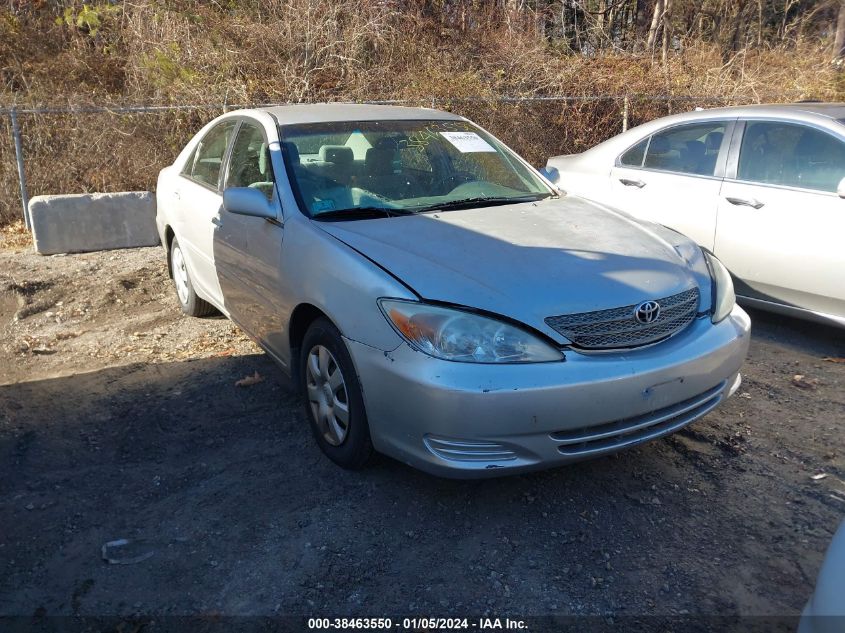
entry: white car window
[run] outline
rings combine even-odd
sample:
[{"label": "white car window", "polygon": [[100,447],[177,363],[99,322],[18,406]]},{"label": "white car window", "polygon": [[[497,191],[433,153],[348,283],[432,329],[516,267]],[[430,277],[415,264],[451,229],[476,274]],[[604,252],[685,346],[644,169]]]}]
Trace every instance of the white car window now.
[{"label": "white car window", "polygon": [[624,166],[640,167],[642,166],[646,148],[647,148],[650,137],[647,137],[625,152],[620,158],[620,164]]},{"label": "white car window", "polygon": [[777,122],[747,122],[741,145],[737,175],[738,180],[803,188],[831,192],[836,192],[839,181],[845,176],[845,143],[824,132],[806,126]]},{"label": "white car window", "polygon": [[726,121],[681,125],[653,134],[646,150],[643,168],[707,176],[714,175],[716,163],[725,133]]}]

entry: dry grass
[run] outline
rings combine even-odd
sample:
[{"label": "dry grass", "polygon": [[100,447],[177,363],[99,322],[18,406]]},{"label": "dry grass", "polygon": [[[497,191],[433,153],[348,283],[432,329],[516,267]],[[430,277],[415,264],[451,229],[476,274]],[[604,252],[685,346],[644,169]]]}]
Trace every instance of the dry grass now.
[{"label": "dry grass", "polygon": [[[725,60],[716,45],[685,41],[665,67],[650,56],[608,52],[596,57],[563,54],[538,36],[533,24],[505,20],[483,3],[474,4],[471,30],[447,27],[416,7],[421,3],[380,0],[250,0],[207,3],[196,0],[140,1],[129,4],[89,4],[98,13],[97,29],[76,22],[82,4],[66,1],[73,19],[68,23],[61,3],[22,3],[15,13],[0,8],[0,102],[51,105],[170,103],[175,104],[398,99],[429,105],[433,97],[484,125],[537,165],[550,155],[578,151],[621,131],[620,99],[567,103],[505,104],[494,101],[497,96],[570,95],[638,95],[632,102],[631,124],[684,108],[752,101],[839,100],[843,97],[842,70],[830,64],[825,42],[808,40],[788,48],[756,48]],[[187,139],[220,108],[194,111],[128,115],[98,114],[21,116],[29,194],[153,189],[158,170],[170,162]],[[0,222],[18,217],[17,180],[8,117],[0,117]],[[663,96],[714,95],[695,101],[665,100]]]}]

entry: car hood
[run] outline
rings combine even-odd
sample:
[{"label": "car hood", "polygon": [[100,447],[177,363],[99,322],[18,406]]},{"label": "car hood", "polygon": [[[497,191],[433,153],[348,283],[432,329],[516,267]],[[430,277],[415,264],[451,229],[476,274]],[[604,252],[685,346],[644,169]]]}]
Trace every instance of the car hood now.
[{"label": "car hood", "polygon": [[529,203],[347,222],[316,222],[319,227],[381,266],[414,290],[421,298],[469,307],[507,316],[531,326],[558,341],[566,342],[544,322],[545,317],[624,306],[671,295],[698,285],[702,290],[702,304],[709,308],[709,275],[699,248],[681,235],[657,225],[647,225],[621,213],[577,197],[567,197]]}]

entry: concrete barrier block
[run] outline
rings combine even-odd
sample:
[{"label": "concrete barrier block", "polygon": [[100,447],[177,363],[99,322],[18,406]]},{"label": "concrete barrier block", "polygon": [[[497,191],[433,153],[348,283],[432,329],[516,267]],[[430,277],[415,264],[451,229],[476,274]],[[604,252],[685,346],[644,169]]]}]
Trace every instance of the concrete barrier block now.
[{"label": "concrete barrier block", "polygon": [[29,208],[35,248],[38,253],[47,254],[82,252],[156,245],[160,242],[155,222],[156,207],[154,193],[142,192],[131,192],[36,196],[30,200]]}]

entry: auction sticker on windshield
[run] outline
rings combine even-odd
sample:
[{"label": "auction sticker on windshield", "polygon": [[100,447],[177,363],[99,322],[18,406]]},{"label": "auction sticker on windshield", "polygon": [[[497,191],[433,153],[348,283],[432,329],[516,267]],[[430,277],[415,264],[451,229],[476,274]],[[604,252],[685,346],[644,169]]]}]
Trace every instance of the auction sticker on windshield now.
[{"label": "auction sticker on windshield", "polygon": [[460,132],[455,131],[451,132],[440,132],[440,134],[462,153],[487,152],[496,152],[496,149],[488,143],[475,132]]}]

